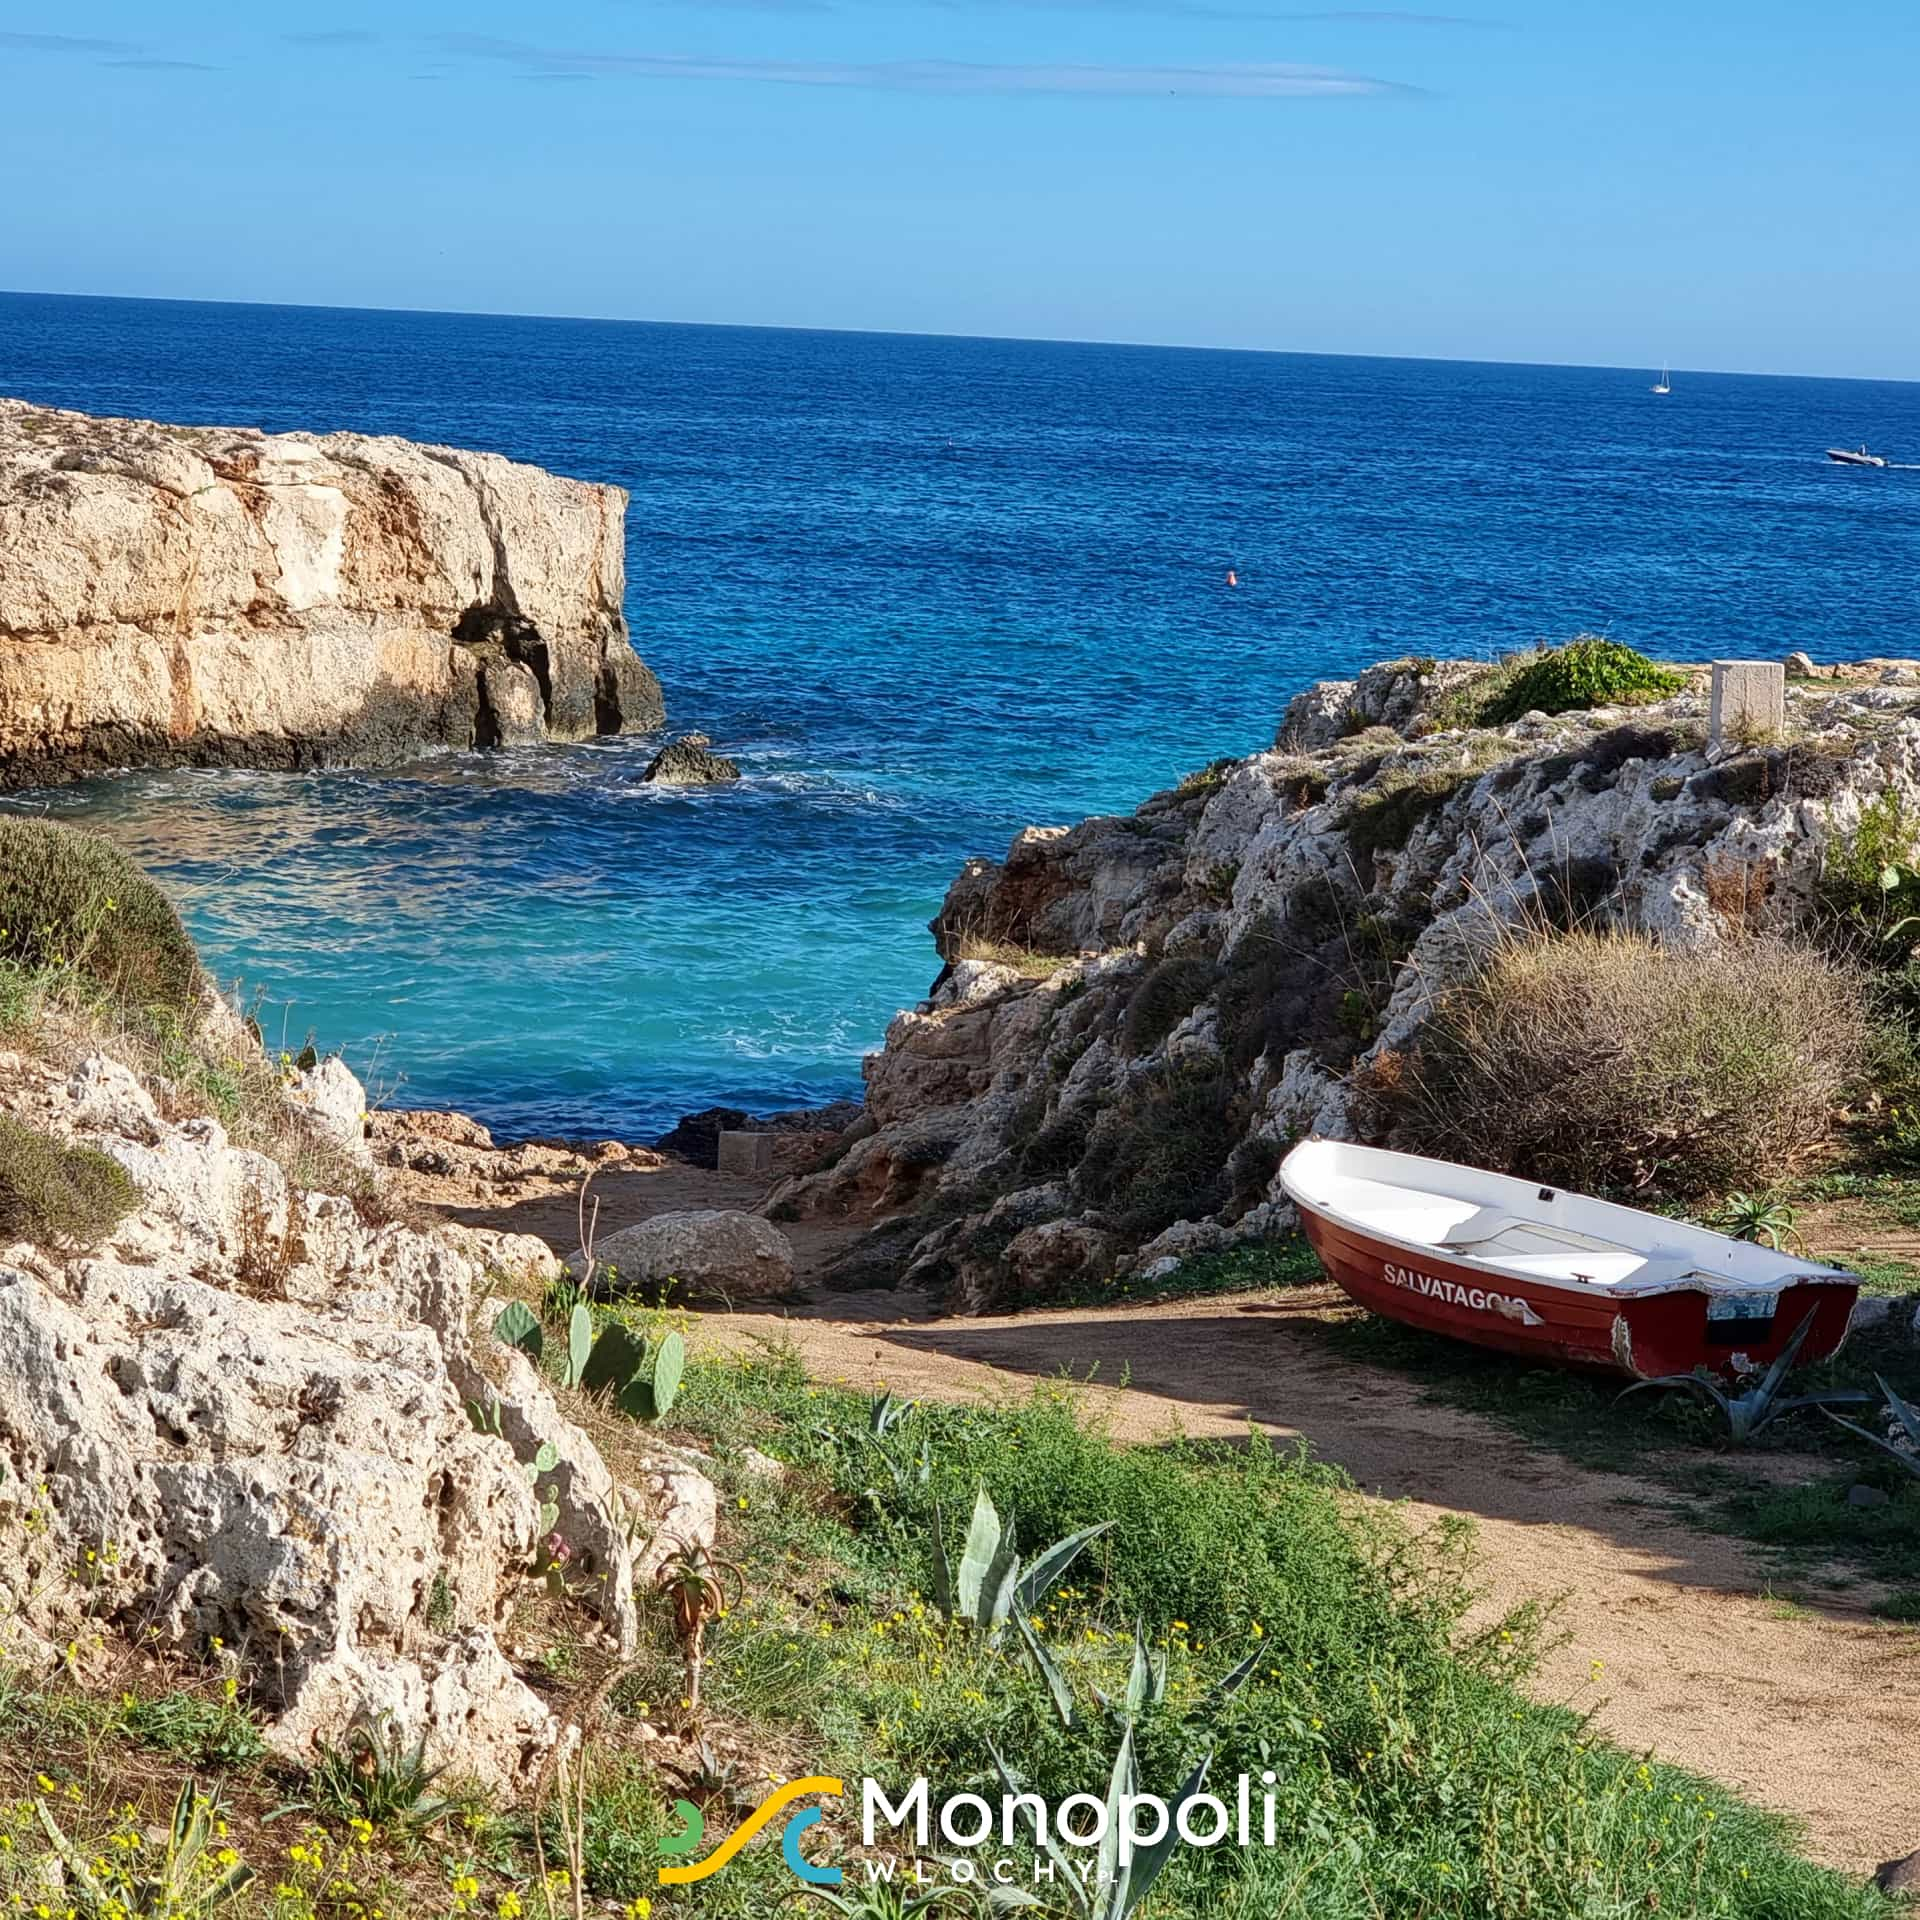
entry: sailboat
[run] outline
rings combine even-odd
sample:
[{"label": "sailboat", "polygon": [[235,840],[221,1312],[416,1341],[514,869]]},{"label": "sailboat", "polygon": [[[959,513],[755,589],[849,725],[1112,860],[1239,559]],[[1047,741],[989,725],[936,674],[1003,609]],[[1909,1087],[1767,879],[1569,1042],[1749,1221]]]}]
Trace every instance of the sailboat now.
[{"label": "sailboat", "polygon": [[1651,392],[1656,395],[1668,395],[1671,391],[1670,368],[1663,366],[1658,382],[1652,386]]}]

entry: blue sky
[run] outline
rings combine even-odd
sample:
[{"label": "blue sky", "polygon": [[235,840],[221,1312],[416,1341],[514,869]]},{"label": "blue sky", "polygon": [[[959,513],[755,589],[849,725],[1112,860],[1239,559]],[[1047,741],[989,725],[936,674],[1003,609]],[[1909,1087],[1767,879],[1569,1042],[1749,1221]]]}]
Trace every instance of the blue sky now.
[{"label": "blue sky", "polygon": [[345,0],[325,11],[218,0],[10,0],[0,26],[0,285],[41,290],[979,333],[1920,378],[1920,8],[1910,0],[1485,0],[1435,0],[1434,10],[1287,7],[1244,0],[468,0]]}]

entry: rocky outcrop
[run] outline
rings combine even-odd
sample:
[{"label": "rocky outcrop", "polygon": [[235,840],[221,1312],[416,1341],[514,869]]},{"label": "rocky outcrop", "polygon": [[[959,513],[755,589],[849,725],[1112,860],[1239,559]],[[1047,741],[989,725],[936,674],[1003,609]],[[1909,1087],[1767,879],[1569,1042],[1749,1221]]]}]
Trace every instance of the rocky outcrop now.
[{"label": "rocky outcrop", "polygon": [[737,780],[741,774],[738,762],[714,753],[701,736],[693,739],[672,742],[653,758],[642,774],[643,783],[683,786],[726,784]]},{"label": "rocky outcrop", "polygon": [[[619,1653],[636,1644],[638,1596],[661,1558],[645,1545],[663,1531],[711,1540],[713,1492],[680,1457],[652,1451],[638,1428],[618,1478],[525,1358],[494,1341],[481,1303],[490,1272],[552,1257],[519,1237],[384,1225],[353,1200],[298,1190],[275,1160],[234,1146],[215,1119],[170,1119],[166,1102],[115,1058],[94,1053],[70,1071],[25,1054],[0,1055],[0,1107],[19,1121],[116,1159],[139,1186],[138,1206],[92,1249],[26,1244],[0,1248],[0,1636],[16,1663],[111,1667],[118,1631],[186,1662],[224,1661],[283,1759],[305,1764],[367,1712],[384,1712],[459,1775],[502,1793],[524,1787],[561,1731],[542,1695],[518,1672],[508,1631],[543,1565],[563,1566],[566,1607]],[[338,1066],[308,1080],[310,1120],[359,1130],[364,1097]]]},{"label": "rocky outcrop", "polygon": [[99,418],[0,399],[0,786],[21,786],[123,765],[308,765],[396,760],[430,747],[509,746],[655,728],[664,720],[658,682],[631,650],[623,616],[625,495],[620,488],[566,479],[492,455],[353,434],[281,434]]},{"label": "rocky outcrop", "polygon": [[[1003,862],[970,861],[932,926],[947,967],[927,1001],[897,1016],[866,1068],[868,1115],[824,1169],[786,1182],[768,1200],[775,1217],[876,1219],[876,1233],[840,1257],[841,1284],[871,1286],[880,1274],[941,1286],[962,1310],[1032,1298],[1269,1234],[1292,1217],[1273,1175],[1288,1143],[1311,1132],[1376,1138],[1368,1094],[1416,1041],[1435,994],[1475,960],[1492,930],[1519,919],[1584,917],[1687,944],[1802,924],[1829,856],[1875,807],[1920,820],[1920,689],[1910,668],[1891,662],[1789,682],[1786,740],[1709,748],[1700,682],[1657,704],[1523,719],[1498,729],[1451,722],[1478,663],[1400,661],[1306,691],[1289,707],[1277,749],[1213,766],[1128,816],[1022,832]],[[1024,948],[1020,970],[961,955]]]}]

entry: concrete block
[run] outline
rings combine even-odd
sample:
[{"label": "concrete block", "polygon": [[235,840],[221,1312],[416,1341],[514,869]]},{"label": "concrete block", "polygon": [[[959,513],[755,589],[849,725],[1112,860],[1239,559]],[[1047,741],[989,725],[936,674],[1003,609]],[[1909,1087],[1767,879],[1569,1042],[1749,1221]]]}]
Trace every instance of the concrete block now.
[{"label": "concrete block", "polygon": [[718,1171],[723,1174],[745,1177],[761,1177],[773,1172],[775,1136],[767,1132],[722,1131],[717,1135]]},{"label": "concrete block", "polygon": [[1710,717],[1710,740],[1713,745],[1758,734],[1782,732],[1785,722],[1785,670],[1782,663],[1767,661],[1715,661],[1712,665]]}]

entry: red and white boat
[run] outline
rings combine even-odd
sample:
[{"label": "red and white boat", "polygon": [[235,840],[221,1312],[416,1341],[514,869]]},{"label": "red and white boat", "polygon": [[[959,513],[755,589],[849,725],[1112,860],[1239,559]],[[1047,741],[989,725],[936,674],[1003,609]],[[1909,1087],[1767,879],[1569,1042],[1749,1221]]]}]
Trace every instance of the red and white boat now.
[{"label": "red and white boat", "polygon": [[1330,1276],[1363,1308],[1406,1324],[1503,1351],[1651,1377],[1708,1368],[1732,1374],[1769,1364],[1811,1311],[1814,1318],[1798,1357],[1807,1364],[1835,1353],[1845,1336],[1860,1282],[1853,1274],[1679,1221],[1522,1180],[1408,1154],[1328,1140],[1309,1140],[1288,1154],[1280,1173],[1311,1244]]}]

